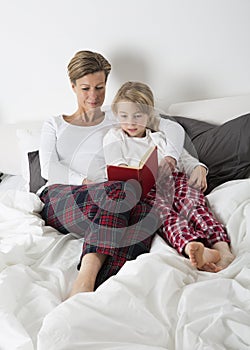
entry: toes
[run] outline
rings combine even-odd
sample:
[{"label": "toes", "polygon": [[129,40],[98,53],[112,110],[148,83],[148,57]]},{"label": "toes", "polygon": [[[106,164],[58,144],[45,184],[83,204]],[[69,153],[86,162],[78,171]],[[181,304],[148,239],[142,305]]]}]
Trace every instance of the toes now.
[{"label": "toes", "polygon": [[218,272],[222,270],[222,268],[213,263],[206,263],[200,268],[198,269],[200,270],[210,272],[214,272],[214,273]]}]

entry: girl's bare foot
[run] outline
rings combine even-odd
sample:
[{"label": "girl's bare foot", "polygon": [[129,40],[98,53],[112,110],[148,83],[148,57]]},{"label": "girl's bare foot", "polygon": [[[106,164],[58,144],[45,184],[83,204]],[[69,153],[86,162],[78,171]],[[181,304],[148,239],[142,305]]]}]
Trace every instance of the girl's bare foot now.
[{"label": "girl's bare foot", "polygon": [[222,269],[224,269],[230,265],[235,258],[233,254],[231,252],[230,254],[226,254],[221,256],[221,258],[216,265]]},{"label": "girl's bare foot", "polygon": [[235,258],[231,251],[228,243],[226,242],[218,242],[213,245],[213,249],[217,250],[218,251],[220,255],[220,259],[216,264],[221,270],[226,268],[229,264],[230,265]]},{"label": "girl's bare foot", "polygon": [[189,256],[191,264],[198,269],[210,272],[217,272],[221,270],[221,268],[215,265],[220,259],[220,252],[215,249],[211,249],[204,247],[204,243],[198,242],[193,241],[195,242],[190,242],[186,245],[185,249],[185,253]]}]

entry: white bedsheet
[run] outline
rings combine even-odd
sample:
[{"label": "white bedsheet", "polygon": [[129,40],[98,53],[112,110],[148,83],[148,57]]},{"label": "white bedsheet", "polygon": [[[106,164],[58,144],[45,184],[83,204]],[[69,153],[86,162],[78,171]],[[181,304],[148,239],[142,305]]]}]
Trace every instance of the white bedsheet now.
[{"label": "white bedsheet", "polygon": [[42,203],[35,194],[19,191],[9,190],[0,192],[0,318],[0,350],[31,350],[36,349],[36,342],[37,334],[42,324],[43,318],[63,300],[67,294],[70,286],[70,282],[76,275],[76,266],[81,250],[81,242],[73,239],[70,235],[58,235],[56,231],[49,227],[45,227],[43,221],[37,213],[42,209]]},{"label": "white bedsheet", "polygon": [[108,349],[125,350],[218,350],[227,349],[244,350],[250,348],[249,326],[250,322],[250,179],[229,182],[217,188],[207,197],[212,208],[218,217],[228,228],[236,258],[228,268],[216,274],[199,271],[192,268],[188,260],[178,254],[158,237],[155,239],[150,253],[139,256],[135,261],[127,262],[118,274],[107,281],[93,293],[82,293],[64,301],[76,276],[76,266],[81,250],[81,242],[73,239],[71,235],[61,236],[53,228],[46,227],[37,213],[41,210],[41,202],[35,195],[17,191],[0,192],[0,335],[0,350],[103,350]]}]

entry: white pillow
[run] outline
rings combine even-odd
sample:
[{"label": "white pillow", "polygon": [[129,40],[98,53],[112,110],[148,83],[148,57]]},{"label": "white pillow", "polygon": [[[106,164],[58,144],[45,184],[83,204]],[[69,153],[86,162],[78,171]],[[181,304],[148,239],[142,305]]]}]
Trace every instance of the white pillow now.
[{"label": "white pillow", "polygon": [[16,125],[6,124],[2,124],[0,127],[0,138],[1,142],[0,153],[0,172],[5,174],[18,175],[22,175],[21,156],[21,151],[18,144],[18,139],[16,135]]},{"label": "white pillow", "polygon": [[[23,163],[24,151],[31,150],[35,147],[39,148],[39,140],[40,136],[38,136],[43,122],[42,121],[33,122],[25,122],[13,124],[0,124],[0,138],[1,142],[0,153],[0,172],[11,175],[23,175]],[[17,130],[24,130],[19,132],[19,137],[17,134]]]}]

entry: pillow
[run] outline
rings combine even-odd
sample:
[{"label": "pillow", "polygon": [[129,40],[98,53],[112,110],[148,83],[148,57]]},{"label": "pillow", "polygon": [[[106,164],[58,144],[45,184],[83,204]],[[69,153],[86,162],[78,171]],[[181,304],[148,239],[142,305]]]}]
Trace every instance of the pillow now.
[{"label": "pillow", "polygon": [[38,189],[46,183],[46,180],[41,177],[41,171],[39,157],[38,149],[39,149],[41,129],[40,127],[31,129],[25,128],[17,129],[16,133],[19,141],[19,148],[21,149],[22,159],[22,177],[24,178],[26,186],[26,190],[31,192],[36,193]]},{"label": "pillow", "polygon": [[207,174],[208,187],[206,194],[212,191],[213,188],[227,181],[249,177],[250,173],[250,113],[238,117],[223,124],[218,126],[190,118],[178,116],[173,118],[183,126],[188,136],[185,141],[185,146],[191,154],[194,154],[191,144],[192,143],[197,153],[199,160],[207,165],[209,169],[208,176]]},{"label": "pillow", "polygon": [[28,152],[29,172],[29,191],[35,193],[37,192],[39,188],[40,188],[46,184],[46,180],[41,176],[41,170],[39,156],[39,151],[37,150],[38,151]]},{"label": "pillow", "polygon": [[14,124],[1,124],[0,129],[0,138],[1,142],[0,153],[0,172],[11,175],[21,175],[22,171],[21,162],[21,155],[20,151],[18,147],[18,141],[16,135],[16,128]]},{"label": "pillow", "polygon": [[23,151],[20,147],[19,138],[17,134],[17,129],[24,129],[28,132],[32,133],[35,131],[41,130],[42,121],[26,121],[12,124],[0,124],[0,138],[1,142],[0,153],[0,172],[11,175],[22,175],[22,171]]}]

